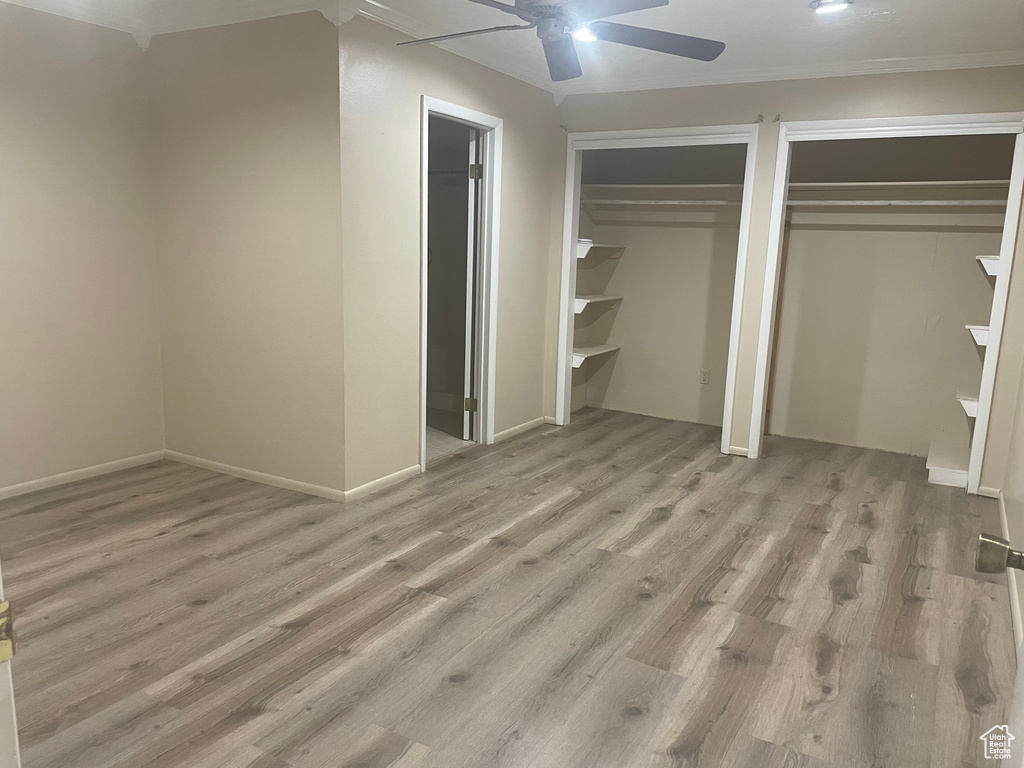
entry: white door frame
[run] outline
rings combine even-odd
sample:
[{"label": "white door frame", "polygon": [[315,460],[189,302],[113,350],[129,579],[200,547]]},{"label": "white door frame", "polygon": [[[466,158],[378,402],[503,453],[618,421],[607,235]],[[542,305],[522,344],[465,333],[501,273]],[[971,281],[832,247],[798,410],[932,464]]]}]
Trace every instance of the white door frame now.
[{"label": "white door frame", "polygon": [[758,128],[757,124],[569,133],[568,138],[564,207],[556,396],[556,424],[567,425],[571,419],[572,351],[576,281],[576,245],[578,238],[582,159],[581,153],[586,150],[746,144],[746,160],[741,209],[726,381],[721,450],[725,453],[743,453],[732,446],[736,372],[739,350],[739,336],[748,251]]},{"label": "white door frame", "polygon": [[968,492],[978,493],[1008,291],[1024,182],[1024,113],[997,113],[868,119],[786,122],[781,123],[775,170],[764,288],[760,320],[752,418],[750,426],[749,456],[755,458],[760,455],[767,407],[767,392],[779,282],[792,142],[878,138],[969,135],[1017,134],[1016,144],[1001,246],[999,265],[993,299],[993,307],[981,381],[981,387],[968,473]]},{"label": "white door frame", "polygon": [[421,317],[420,340],[420,472],[426,471],[427,330],[428,314],[428,187],[429,117],[438,116],[479,129],[482,146],[484,177],[481,186],[480,216],[478,237],[481,247],[478,262],[477,287],[478,291],[476,352],[478,381],[478,409],[474,423],[475,440],[483,444],[494,443],[496,348],[501,186],[503,147],[503,120],[477,111],[424,95],[421,106]]},{"label": "white door frame", "polygon": [[[20,758],[15,709],[13,684],[11,670],[11,662],[0,663],[0,768],[20,768]],[[0,602],[4,601],[4,591],[2,573],[0,569]]]}]

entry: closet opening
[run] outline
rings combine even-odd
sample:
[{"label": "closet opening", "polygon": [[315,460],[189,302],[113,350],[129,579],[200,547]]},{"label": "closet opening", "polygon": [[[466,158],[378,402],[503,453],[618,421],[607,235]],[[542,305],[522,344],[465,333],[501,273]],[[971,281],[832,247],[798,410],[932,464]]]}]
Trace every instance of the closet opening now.
[{"label": "closet opening", "polygon": [[493,443],[495,309],[501,160],[502,122],[494,117],[424,97],[422,114],[421,259],[421,341],[420,468],[424,472],[428,463],[475,443]]},{"label": "closet opening", "polygon": [[1002,130],[921,135],[920,125],[907,135],[880,136],[876,124],[872,136],[801,134],[799,124],[783,125],[769,255],[770,259],[762,320],[750,455],[760,454],[762,434],[801,438],[925,458],[929,482],[978,490],[1024,178],[1024,148],[1018,123]]},{"label": "closet opening", "polygon": [[744,276],[753,152],[748,145],[757,128],[750,126],[739,141],[735,126],[730,136],[649,137],[602,138],[589,145],[585,135],[574,137],[570,150],[570,258],[563,275],[564,306],[561,376],[559,382],[558,423],[570,423],[573,413],[585,407],[614,410],[722,428],[722,452],[742,452],[730,446],[739,312]]}]

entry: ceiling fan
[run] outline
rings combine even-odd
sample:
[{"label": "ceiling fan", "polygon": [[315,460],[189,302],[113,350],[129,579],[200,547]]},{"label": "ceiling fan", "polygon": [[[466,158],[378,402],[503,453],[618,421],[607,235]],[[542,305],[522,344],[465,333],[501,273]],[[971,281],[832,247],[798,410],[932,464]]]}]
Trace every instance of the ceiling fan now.
[{"label": "ceiling fan", "polygon": [[582,71],[573,38],[588,41],[600,40],[705,61],[715,60],[725,49],[724,43],[707,39],[604,21],[606,17],[668,5],[669,0],[514,0],[514,5],[496,0],[469,0],[477,4],[493,8],[518,17],[527,24],[499,26],[405,42],[398,45],[418,45],[495,32],[535,28],[543,46],[552,80],[561,81],[582,77]]}]

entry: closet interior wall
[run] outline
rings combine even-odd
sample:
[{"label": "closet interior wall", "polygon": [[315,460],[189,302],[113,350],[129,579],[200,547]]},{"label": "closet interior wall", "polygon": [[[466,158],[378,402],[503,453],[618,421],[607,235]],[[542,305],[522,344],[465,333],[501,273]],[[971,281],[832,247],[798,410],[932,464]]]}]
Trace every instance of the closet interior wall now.
[{"label": "closet interior wall", "polygon": [[618,252],[604,248],[577,262],[577,295],[622,297],[590,306],[575,315],[575,346],[609,345],[617,351],[588,358],[573,373],[572,410],[590,406],[711,425],[722,426],[746,146],[741,145],[595,150],[583,152],[579,237],[599,244],[623,246]]},{"label": "closet interior wall", "polygon": [[976,402],[985,350],[983,335],[967,326],[986,327],[992,307],[993,282],[976,256],[998,254],[1013,151],[1013,136],[962,136],[810,142],[798,142],[793,150],[767,427],[768,433],[923,456],[954,452],[965,471],[973,424],[966,411],[972,397]]},{"label": "closet interior wall", "polygon": [[461,439],[463,433],[464,389],[466,338],[467,235],[469,224],[469,149],[471,128],[439,117],[430,117],[429,178],[429,247],[427,349],[427,426]]}]

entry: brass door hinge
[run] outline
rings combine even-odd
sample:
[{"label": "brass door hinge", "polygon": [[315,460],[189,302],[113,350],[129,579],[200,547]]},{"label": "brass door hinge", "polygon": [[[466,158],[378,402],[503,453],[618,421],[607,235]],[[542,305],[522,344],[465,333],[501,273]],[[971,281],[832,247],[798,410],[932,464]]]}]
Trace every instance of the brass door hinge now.
[{"label": "brass door hinge", "polygon": [[472,180],[479,180],[483,178],[483,168],[482,164],[471,164],[469,168],[469,178]]},{"label": "brass door hinge", "polygon": [[478,408],[478,400],[475,398],[465,398],[465,406],[464,410],[470,412],[477,412]]},{"label": "brass door hinge", "polygon": [[0,663],[8,661],[15,655],[16,649],[16,640],[14,630],[14,621],[10,602],[0,602]]}]

